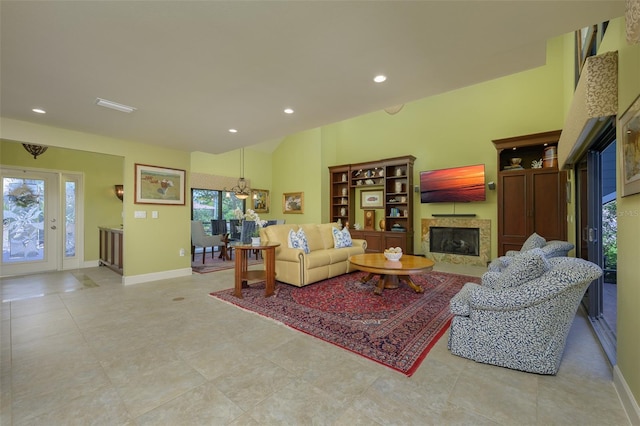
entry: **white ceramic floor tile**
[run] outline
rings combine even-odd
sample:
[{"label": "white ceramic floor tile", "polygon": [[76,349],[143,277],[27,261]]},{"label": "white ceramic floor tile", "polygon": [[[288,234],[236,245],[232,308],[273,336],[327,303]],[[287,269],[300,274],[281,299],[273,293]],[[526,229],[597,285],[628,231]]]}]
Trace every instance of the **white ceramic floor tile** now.
[{"label": "white ceramic floor tile", "polygon": [[[477,363],[451,354],[447,348],[448,332],[438,341],[417,371],[410,378],[374,362],[208,296],[210,292],[233,287],[233,270],[127,286],[122,286],[122,277],[105,267],[0,280],[3,298],[16,300],[1,304],[0,392],[2,397],[0,424],[28,424],[213,424],[242,425],[285,424],[392,425],[629,424],[612,383],[611,369],[583,313],[579,313],[571,330],[558,376],[540,376]],[[486,269],[461,265],[436,264],[435,270],[477,276]]]}]

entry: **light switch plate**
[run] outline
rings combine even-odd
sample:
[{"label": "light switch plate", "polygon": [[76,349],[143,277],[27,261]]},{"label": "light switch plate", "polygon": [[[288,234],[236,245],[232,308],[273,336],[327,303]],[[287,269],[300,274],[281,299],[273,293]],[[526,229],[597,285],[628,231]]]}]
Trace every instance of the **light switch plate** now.
[{"label": "light switch plate", "polygon": [[146,211],[134,211],[134,218],[143,219],[147,217]]},{"label": "light switch plate", "polygon": [[157,219],[158,217],[158,211],[152,211],[152,217],[153,219]]}]

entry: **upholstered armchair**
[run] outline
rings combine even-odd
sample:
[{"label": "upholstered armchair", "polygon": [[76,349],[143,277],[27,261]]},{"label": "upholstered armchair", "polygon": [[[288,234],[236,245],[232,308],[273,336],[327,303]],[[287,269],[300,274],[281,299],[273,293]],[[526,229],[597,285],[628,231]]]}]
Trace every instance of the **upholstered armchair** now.
[{"label": "upholstered armchair", "polygon": [[602,270],[595,264],[578,258],[560,257],[548,259],[538,250],[519,256],[502,272],[486,272],[482,279],[482,284],[467,283],[451,301],[450,306],[454,316],[451,323],[448,346],[452,354],[484,363],[540,374],[556,374],[560,365],[568,333],[581,299],[590,283],[602,274]]},{"label": "upholstered armchair", "polygon": [[202,263],[205,263],[206,248],[211,246],[212,250],[211,256],[214,257],[214,247],[220,247],[222,251],[226,245],[226,242],[224,242],[221,235],[207,235],[204,229],[203,223],[199,221],[191,220],[191,242],[192,248],[191,252],[193,261],[195,257],[195,247],[202,247],[203,253]]},{"label": "upholstered armchair", "polygon": [[513,258],[536,248],[540,248],[548,259],[555,257],[566,257],[570,251],[574,248],[574,244],[564,241],[555,240],[547,241],[541,236],[535,233],[533,233],[525,242],[519,251],[517,250],[511,250],[506,252],[504,256],[499,257],[495,259],[489,264],[488,269],[489,271],[500,272],[512,262]]}]

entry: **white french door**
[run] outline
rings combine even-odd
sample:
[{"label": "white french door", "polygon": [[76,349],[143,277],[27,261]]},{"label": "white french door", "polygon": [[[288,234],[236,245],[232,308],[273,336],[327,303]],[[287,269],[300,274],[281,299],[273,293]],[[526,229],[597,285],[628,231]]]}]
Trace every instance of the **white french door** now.
[{"label": "white french door", "polygon": [[80,175],[68,175],[56,172],[36,171],[3,168],[1,175],[3,187],[2,232],[2,256],[1,260],[2,276],[18,275],[79,267],[82,256],[82,247],[75,242],[82,239],[79,212],[82,179]]}]

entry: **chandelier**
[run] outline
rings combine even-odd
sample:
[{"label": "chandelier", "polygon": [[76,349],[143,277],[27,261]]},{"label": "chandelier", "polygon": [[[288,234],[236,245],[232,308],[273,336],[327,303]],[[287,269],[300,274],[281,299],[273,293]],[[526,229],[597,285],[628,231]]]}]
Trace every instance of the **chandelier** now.
[{"label": "chandelier", "polygon": [[241,200],[247,199],[251,195],[251,190],[248,186],[244,177],[244,148],[241,148],[240,154],[241,166],[241,176],[238,180],[237,185],[229,189],[225,188],[228,197],[230,192],[234,193],[235,197]]},{"label": "chandelier", "polygon": [[34,159],[35,159],[40,155],[47,151],[48,147],[46,146],[31,144],[26,144],[24,143],[22,144],[26,151],[33,155]]}]

